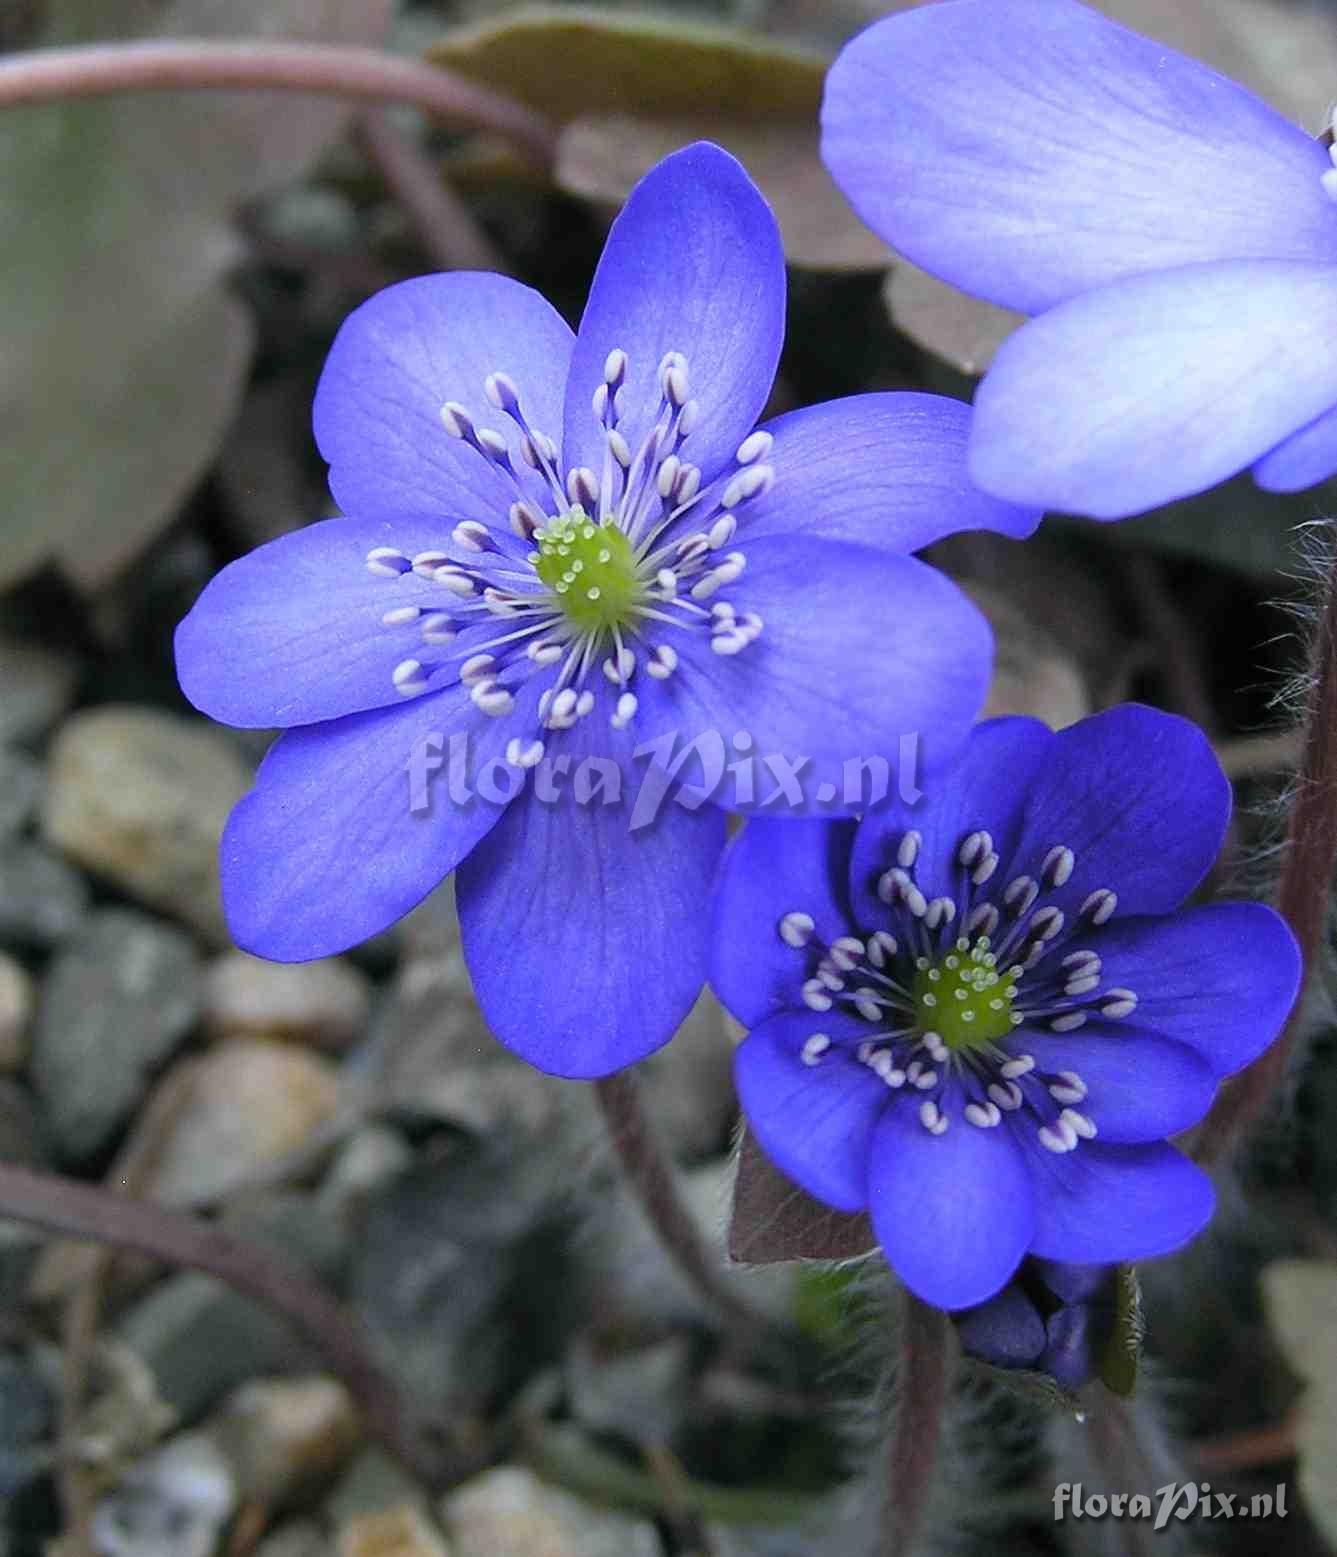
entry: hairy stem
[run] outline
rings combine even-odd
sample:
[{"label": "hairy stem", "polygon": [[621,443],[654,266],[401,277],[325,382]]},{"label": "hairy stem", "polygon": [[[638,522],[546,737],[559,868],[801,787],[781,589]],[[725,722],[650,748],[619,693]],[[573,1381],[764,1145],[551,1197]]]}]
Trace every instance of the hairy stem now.
[{"label": "hairy stem", "polygon": [[368,1431],[415,1476],[432,1486],[448,1485],[475,1467],[449,1463],[447,1452],[434,1442],[374,1357],[359,1319],[287,1259],[200,1219],[93,1186],[7,1164],[0,1164],[0,1214],[52,1231],[136,1250],[169,1264],[205,1271],[284,1316],[319,1350],[359,1403]]},{"label": "hairy stem", "polygon": [[28,51],[0,60],[0,107],[137,91],[210,88],[283,90],[341,96],[374,103],[405,102],[446,123],[494,132],[514,143],[542,166],[551,163],[555,148],[554,128],[542,117],[518,103],[442,68],[359,47],[258,38],[225,40],[157,40]]},{"label": "hairy stem", "polygon": [[[1300,762],[1294,785],[1279,876],[1277,906],[1294,931],[1303,956],[1306,984],[1320,958],[1334,868],[1337,863],[1337,558],[1335,554],[1320,613],[1313,653],[1313,676]],[[1284,1032],[1255,1062],[1226,1085],[1197,1135],[1193,1155],[1204,1164],[1219,1160],[1235,1146],[1267,1106],[1285,1075],[1296,1037],[1304,990],[1303,983]]]},{"label": "hairy stem", "polygon": [[950,1390],[953,1341],[947,1314],[924,1303],[906,1289],[903,1294],[901,1329],[901,1362],[897,1380],[897,1405],[888,1461],[883,1513],[882,1557],[904,1557],[912,1548],[930,1492],[941,1436],[943,1419]]},{"label": "hairy stem", "polygon": [[678,1195],[673,1168],[665,1154],[657,1132],[642,1103],[639,1087],[629,1070],[595,1081],[594,1088],[608,1132],[629,1183],[666,1251],[700,1291],[725,1317],[755,1335],[766,1323],[726,1285],[721,1275],[720,1263],[702,1241],[696,1222]]}]

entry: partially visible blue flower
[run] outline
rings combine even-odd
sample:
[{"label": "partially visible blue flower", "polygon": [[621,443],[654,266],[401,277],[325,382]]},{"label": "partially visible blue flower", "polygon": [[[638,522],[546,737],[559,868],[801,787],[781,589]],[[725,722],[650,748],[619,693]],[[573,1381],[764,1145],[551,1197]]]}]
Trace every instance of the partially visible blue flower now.
[{"label": "partially visible blue flower", "polygon": [[[639,184],[614,225],[577,335],[537,293],[505,277],[455,272],[404,282],[373,296],[340,329],[316,393],[315,429],[337,499],[350,516],[303,528],[230,565],[209,585],[176,635],[180,683],[196,707],[227,724],[285,729],[227,826],[221,862],[225,908],[238,944],[267,958],[297,961],[339,951],[397,921],[456,867],[463,947],[483,1012],[499,1038],[544,1070],[571,1077],[608,1074],[666,1043],[704,981],[708,930],[703,905],[725,836],[722,811],[666,804],[651,827],[630,828],[638,748],[714,734],[730,748],[802,758],[810,794],[838,793],[844,763],[921,733],[927,773],[956,754],[986,693],[991,642],[985,621],[954,585],[910,554],[948,532],[974,527],[1025,536],[1039,515],[983,496],[964,475],[968,408],[927,394],[872,394],[783,415],[757,431],[784,336],[785,272],[775,220],[741,166],[718,148],[700,143],[665,160]],[[467,770],[456,794],[444,745],[467,737]],[[412,803],[414,761],[426,780],[432,755],[441,763],[423,806]],[[579,795],[585,759],[600,788]]]},{"label": "partially visible blue flower", "polygon": [[1064,1263],[1104,1264],[1165,1254],[1197,1234],[1214,1209],[1210,1179],[1165,1141],[1204,1117],[1221,1078],[1252,1061],[1278,1033],[1299,987],[1300,957],[1292,933],[1270,908],[1249,902],[1180,909],[1215,858],[1229,818],[1230,788],[1204,736],[1186,720],[1127,704],[1055,733],[1032,719],[999,719],[978,726],[952,774],[914,807],[898,806],[855,823],[749,822],[728,853],[716,893],[712,985],[749,1032],[735,1058],[739,1096],[751,1131],[782,1172],[835,1210],[868,1211],[887,1260],[908,1287],[929,1303],[951,1310],[980,1304],[1004,1287],[1026,1254]]},{"label": "partially visible blue flower", "polygon": [[1300,490],[1337,471],[1337,172],[1327,149],[1238,84],[1069,0],[943,0],[878,22],[849,44],[829,72],[823,113],[823,156],[836,180],[869,226],[915,263],[962,290],[1037,317],[1005,343],[979,391],[969,466],[979,484],[1001,496],[1114,520],[1201,490],[1246,468],[1269,490]]},{"label": "partially visible blue flower", "polygon": [[1102,1352],[1114,1334],[1117,1317],[1117,1266],[1068,1265],[1042,1260],[1025,1260],[1011,1281],[983,1304],[957,1315],[957,1333],[964,1352],[1003,1369],[1029,1369],[1049,1374],[1064,1389],[1075,1393],[1099,1373]]}]

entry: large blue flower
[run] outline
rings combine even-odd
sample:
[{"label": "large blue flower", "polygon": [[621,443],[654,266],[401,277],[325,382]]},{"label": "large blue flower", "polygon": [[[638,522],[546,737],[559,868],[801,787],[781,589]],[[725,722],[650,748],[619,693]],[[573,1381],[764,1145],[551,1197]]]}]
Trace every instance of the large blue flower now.
[{"label": "large blue flower", "polygon": [[1003,1287],[1026,1253],[1065,1263],[1110,1263],[1166,1253],[1197,1233],[1214,1207],[1210,1180],[1165,1140],[1203,1118],[1221,1078],[1251,1061],[1277,1034],[1299,987],[1299,951],[1285,923],[1265,905],[1238,902],[1175,911],[1212,863],[1229,819],[1229,787],[1203,735],[1186,720],[1127,704],[1055,733],[1032,719],[999,719],[978,726],[952,776],[915,807],[897,806],[858,822],[750,822],[728,852],[716,899],[712,984],[750,1033],[736,1055],[739,1095],[752,1132],[783,1173],[838,1211],[868,1210],[888,1261],[924,1300],[949,1310],[979,1304]]},{"label": "large blue flower", "polygon": [[944,0],[876,23],[846,47],[829,74],[823,114],[823,155],[835,178],[869,225],[910,259],[956,287],[1037,317],[1005,343],[979,392],[969,468],[980,485],[1002,496],[1113,520],[1201,490],[1247,467],[1267,490],[1299,490],[1337,471],[1337,177],[1329,151],[1241,86],[1068,0]]},{"label": "large blue flower", "polygon": [[536,292],[504,277],[456,272],[390,286],[354,312],[337,336],[317,392],[314,427],[345,517],[298,530],[229,566],[207,588],[176,635],[180,683],[199,709],[234,726],[286,728],[229,823],[221,846],[224,901],[237,943],[270,959],[301,960],[339,951],[396,921],[455,868],[464,948],[482,1009],[499,1037],[542,1068],[571,1077],[607,1074],[665,1043],[704,981],[708,930],[702,907],[725,835],[722,811],[666,801],[652,825],[634,826],[630,790],[653,759],[660,774],[678,757],[666,744],[714,735],[730,749],[809,759],[802,776],[818,799],[838,792],[844,762],[920,732],[927,772],[954,756],[985,696],[991,644],[987,626],[959,590],[909,554],[954,529],[985,527],[1021,537],[1039,516],[979,494],[964,475],[968,408],[930,395],[873,394],[781,416],[757,431],[784,335],[785,275],[774,217],[738,163],[704,143],[667,159],[641,182],[613,227],[577,336]]}]

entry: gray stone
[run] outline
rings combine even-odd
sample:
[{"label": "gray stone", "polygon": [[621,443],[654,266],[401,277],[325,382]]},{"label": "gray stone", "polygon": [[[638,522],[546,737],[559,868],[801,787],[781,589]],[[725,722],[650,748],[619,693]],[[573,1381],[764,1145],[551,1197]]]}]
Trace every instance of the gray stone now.
[{"label": "gray stone", "polygon": [[413,1165],[414,1152],[402,1135],[387,1126],[373,1123],[356,1130],[340,1148],[320,1186],[319,1199],[321,1206],[335,1216],[355,1226],[360,1224],[368,1207],[399,1177]]},{"label": "gray stone", "polygon": [[341,1525],[363,1515],[376,1513],[415,1502],[425,1511],[429,1506],[426,1494],[416,1481],[410,1478],[404,1469],[381,1448],[373,1444],[364,1448],[355,1456],[344,1475],[325,1502],[325,1512],[333,1523]]},{"label": "gray stone", "polygon": [[204,1020],[209,1032],[223,1036],[260,1036],[287,1039],[335,1051],[343,1049],[363,1034],[369,1019],[371,1003],[370,982],[366,975],[343,959],[333,958],[298,964],[275,963],[235,950],[223,953],[208,968],[205,981]]},{"label": "gray stone", "polygon": [[527,1468],[505,1464],[488,1471],[446,1496],[441,1505],[442,1519],[450,1539],[453,1557],[662,1557],[663,1547],[651,1522],[599,1508],[542,1481]]},{"label": "gray stone", "polygon": [[295,1520],[287,1522],[267,1535],[254,1550],[254,1557],[328,1557],[329,1549],[328,1539],[320,1525],[312,1520]]},{"label": "gray stone", "polygon": [[203,1434],[188,1434],[175,1438],[133,1467],[119,1485],[98,1502],[91,1524],[91,1544],[100,1557],[212,1557],[224,1525],[236,1508],[237,1496],[230,1468],[218,1448]]},{"label": "gray stone", "polygon": [[0,846],[0,944],[21,950],[50,951],[67,941],[78,929],[88,909],[89,891],[82,877],[62,860],[38,844],[24,840],[13,840]]},{"label": "gray stone", "polygon": [[41,737],[71,705],[79,677],[78,663],[71,657],[41,645],[3,636],[0,640],[0,744],[32,742]]},{"label": "gray stone", "polygon": [[51,1389],[42,1374],[20,1353],[5,1351],[0,1354],[0,1497],[8,1496],[33,1480],[50,1465],[50,1449],[45,1443],[54,1422],[54,1402]]},{"label": "gray stone", "polygon": [[204,722],[139,707],[110,705],[79,713],[65,724],[52,746],[48,787],[41,820],[46,838],[74,859],[143,902],[185,922],[214,944],[226,944],[229,939],[222,910],[217,865],[218,842],[229,812],[248,787],[250,774],[227,736]]},{"label": "gray stone", "polygon": [[92,914],[83,933],[60,955],[45,981],[34,1031],[31,1073],[55,1147],[67,1159],[79,1160],[102,1148],[131,1115],[146,1091],[151,1077],[192,1029],[199,1010],[199,962],[192,942],[178,930],[128,909],[105,909]]},{"label": "gray stone", "polygon": [[724,1153],[737,1106],[732,1078],[734,1046],[725,1012],[711,992],[704,991],[670,1043],[639,1066],[643,1098],[669,1149],[681,1160],[696,1160]]},{"label": "gray stone", "polygon": [[23,967],[12,958],[0,951],[0,1072],[17,1072],[26,1064],[29,1051],[29,1028],[35,1001],[33,982]]},{"label": "gray stone", "polygon": [[35,1165],[41,1162],[41,1132],[33,1102],[27,1090],[14,1080],[0,1077],[0,1162],[11,1162],[26,1165]]},{"label": "gray stone", "polygon": [[16,836],[25,828],[36,811],[43,784],[43,769],[35,759],[23,752],[0,744],[0,841]]}]

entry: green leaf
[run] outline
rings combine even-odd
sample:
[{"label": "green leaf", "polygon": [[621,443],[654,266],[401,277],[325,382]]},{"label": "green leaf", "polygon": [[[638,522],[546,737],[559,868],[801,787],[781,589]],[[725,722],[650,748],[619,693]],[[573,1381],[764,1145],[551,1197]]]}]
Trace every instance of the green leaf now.
[{"label": "green leaf", "polygon": [[[825,171],[818,155],[818,118],[827,56],[748,34],[665,16],[617,15],[590,8],[527,8],[446,37],[427,51],[429,59],[517,98],[564,125],[554,175],[561,186],[584,197],[620,204],[640,177],[666,154],[697,139],[712,139],[742,159],[775,209],[790,260],[816,268],[882,268],[890,251],[862,225]],[[579,61],[579,69],[553,69],[554,60]]]},{"label": "green leaf", "polygon": [[[252,349],[250,319],[222,284],[240,251],[229,224],[233,208],[266,187],[295,178],[344,123],[349,110],[337,102],[288,94],[197,92],[129,96],[9,109],[0,118],[0,226],[5,232],[5,285],[0,302],[0,412],[6,431],[0,462],[0,586],[54,555],[77,584],[94,589],[127,565],[167,521],[212,458],[238,402]],[[110,8],[84,0],[54,0],[47,45],[165,33],[179,35],[258,33],[370,44],[388,23],[390,0],[241,0],[224,8],[207,0],[138,0]]]},{"label": "green leaf", "polygon": [[1114,1330],[1105,1346],[1100,1362],[1099,1376],[1107,1389],[1119,1396],[1130,1397],[1135,1393],[1145,1332],[1140,1283],[1134,1265],[1119,1266],[1116,1276],[1116,1309]]},{"label": "green leaf", "polygon": [[1262,1281],[1265,1304],[1271,1328],[1292,1370],[1307,1383],[1297,1435],[1300,1492],[1313,1518],[1330,1543],[1337,1543],[1337,1262],[1297,1259],[1274,1262],[1264,1271]]}]

